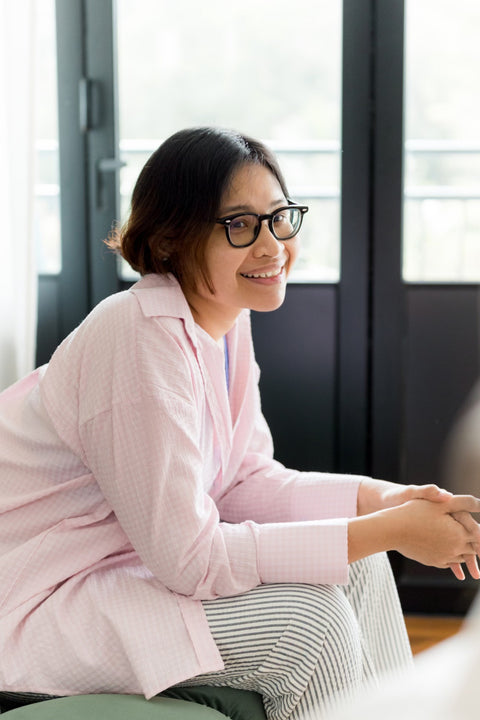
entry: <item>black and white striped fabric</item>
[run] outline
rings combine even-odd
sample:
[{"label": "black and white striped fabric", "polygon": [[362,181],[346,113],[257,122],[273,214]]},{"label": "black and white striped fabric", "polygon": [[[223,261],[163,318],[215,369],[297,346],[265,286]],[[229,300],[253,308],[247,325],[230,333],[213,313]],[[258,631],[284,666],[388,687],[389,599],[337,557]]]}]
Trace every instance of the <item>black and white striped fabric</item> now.
[{"label": "black and white striped fabric", "polygon": [[262,585],[242,595],[203,602],[210,627],[225,664],[224,671],[204,675],[188,680],[184,685],[205,684],[255,690],[263,696],[265,710],[269,720],[311,720],[327,717],[338,700],[343,700],[365,683],[374,682],[383,672],[403,669],[412,663],[412,656],[394,580],[387,557],[384,553],[366,558],[351,565],[349,586],[290,584]]}]

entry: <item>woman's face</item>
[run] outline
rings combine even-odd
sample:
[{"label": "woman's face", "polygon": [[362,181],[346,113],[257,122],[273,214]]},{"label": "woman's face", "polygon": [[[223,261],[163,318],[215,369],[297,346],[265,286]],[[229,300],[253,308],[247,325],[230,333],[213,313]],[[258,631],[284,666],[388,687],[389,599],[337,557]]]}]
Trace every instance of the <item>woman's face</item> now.
[{"label": "woman's face", "polygon": [[[200,284],[196,291],[186,294],[196,322],[215,339],[221,338],[232,326],[241,310],[246,308],[258,311],[270,311],[278,308],[284,300],[287,278],[297,257],[299,249],[298,235],[286,241],[278,241],[269,230],[268,221],[263,221],[257,239],[251,246],[244,248],[235,248],[228,243],[223,225],[217,224],[208,239],[206,250],[206,264],[215,292],[211,293],[208,288]],[[278,181],[268,169],[260,165],[246,164],[235,173],[220,206],[219,218],[241,212],[263,214],[269,213],[287,203]]]}]

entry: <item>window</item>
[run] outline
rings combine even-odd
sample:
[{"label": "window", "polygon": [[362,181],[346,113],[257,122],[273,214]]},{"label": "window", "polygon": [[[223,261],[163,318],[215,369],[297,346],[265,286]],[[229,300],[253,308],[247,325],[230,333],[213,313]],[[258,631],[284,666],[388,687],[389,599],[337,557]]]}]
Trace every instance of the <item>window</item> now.
[{"label": "window", "polygon": [[59,164],[58,135],[55,22],[55,0],[37,0],[36,4],[35,91],[35,147],[36,151],[35,174],[35,225],[37,256],[37,269],[39,274],[58,274],[61,268]]},{"label": "window", "polygon": [[300,0],[293,6],[285,0],[259,2],[248,0],[242,2],[207,0],[200,5],[194,0],[181,0],[175,3],[153,0],[142,0],[140,13],[138,0],[117,0],[120,151],[126,166],[121,177],[122,215],[126,213],[134,182],[147,157],[166,137],[183,127],[212,124],[235,128],[262,139],[276,151],[293,198],[311,207],[302,231],[302,251],[293,279],[297,281],[334,282],[339,279],[341,44],[342,21],[340,0]]},{"label": "window", "polygon": [[404,281],[477,282],[480,278],[480,129],[478,121],[480,102],[477,90],[480,67],[480,45],[477,40],[480,21],[480,4],[475,0],[459,0],[455,4],[445,0],[406,0],[406,48],[405,151],[403,264]]}]

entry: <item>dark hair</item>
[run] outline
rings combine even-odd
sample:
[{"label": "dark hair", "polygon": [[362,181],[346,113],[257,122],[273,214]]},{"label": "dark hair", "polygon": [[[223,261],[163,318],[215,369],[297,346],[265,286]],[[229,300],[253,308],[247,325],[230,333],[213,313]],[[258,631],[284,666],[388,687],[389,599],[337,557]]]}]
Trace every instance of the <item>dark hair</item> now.
[{"label": "dark hair", "polygon": [[259,141],[230,130],[208,127],[181,130],[163,142],[147,161],[138,178],[132,196],[130,216],[122,228],[114,229],[106,242],[108,246],[118,252],[140,274],[172,272],[183,288],[196,289],[199,273],[213,293],[213,288],[206,269],[205,248],[219,211],[221,201],[235,171],[242,165],[249,163],[262,165],[270,170],[279,183],[286,199],[288,195],[283,176],[273,153]]}]

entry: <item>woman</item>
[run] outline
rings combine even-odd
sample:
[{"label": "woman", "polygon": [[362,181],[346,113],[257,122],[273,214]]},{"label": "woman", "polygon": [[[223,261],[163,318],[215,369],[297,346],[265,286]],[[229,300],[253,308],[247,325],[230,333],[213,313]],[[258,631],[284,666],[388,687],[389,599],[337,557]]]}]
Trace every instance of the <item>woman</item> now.
[{"label": "woman", "polygon": [[298,233],[306,208],[292,204],[275,158],[262,144],[233,132],[206,128],[182,131],[171,137],[149,158],[134,189],[130,219],[110,243],[145,277],[130,290],[108,298],[61,344],[48,364],[3,393],[0,400],[1,462],[0,588],[2,592],[0,634],[5,645],[0,657],[0,688],[59,694],[94,692],[144,693],[147,698],[176,683],[205,683],[255,689],[262,694],[269,719],[304,718],[386,669],[409,663],[410,655],[395,588],[383,550],[396,549],[410,557],[463,574],[459,563],[466,561],[472,576],[480,577],[475,558],[480,532],[469,513],[480,508],[480,501],[470,496],[453,497],[435,486],[399,486],[362,477],[295,472],[274,461],[270,434],[261,413],[248,310],[271,311],[282,305],[288,276],[298,255]]}]

